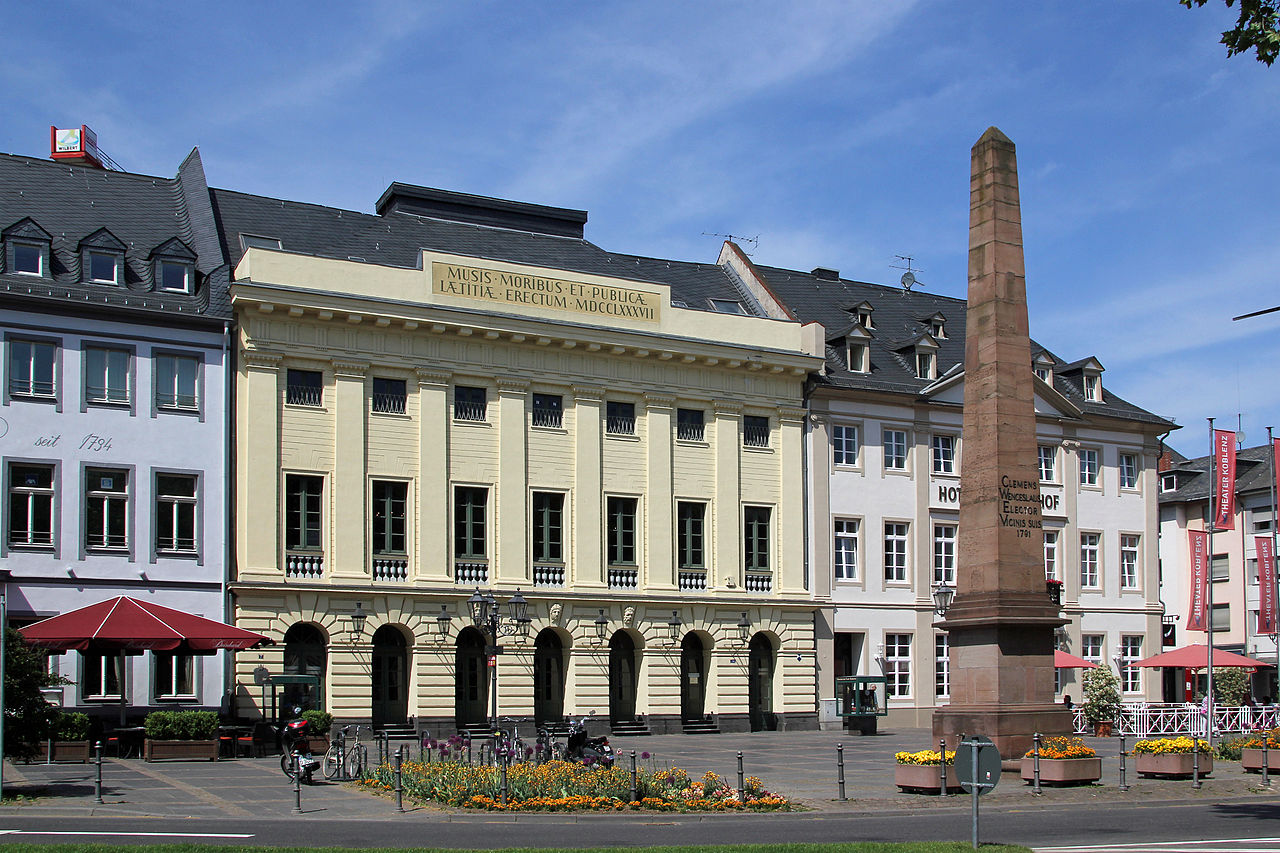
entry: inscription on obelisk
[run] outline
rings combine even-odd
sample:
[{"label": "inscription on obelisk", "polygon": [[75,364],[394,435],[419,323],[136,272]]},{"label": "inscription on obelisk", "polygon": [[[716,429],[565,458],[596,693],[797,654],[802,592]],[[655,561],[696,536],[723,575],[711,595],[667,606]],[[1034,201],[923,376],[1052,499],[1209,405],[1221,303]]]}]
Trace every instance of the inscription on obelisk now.
[{"label": "inscription on obelisk", "polygon": [[1005,135],[992,126],[974,145],[971,155],[971,211],[964,385],[963,447],[956,598],[940,626],[950,634],[951,702],[934,712],[934,736],[953,740],[960,733],[988,735],[1006,758],[1017,757],[1030,746],[1033,733],[1064,734],[1071,730],[1070,713],[1053,701],[1053,629],[1065,622],[1046,591],[1033,388],[1015,147]]}]

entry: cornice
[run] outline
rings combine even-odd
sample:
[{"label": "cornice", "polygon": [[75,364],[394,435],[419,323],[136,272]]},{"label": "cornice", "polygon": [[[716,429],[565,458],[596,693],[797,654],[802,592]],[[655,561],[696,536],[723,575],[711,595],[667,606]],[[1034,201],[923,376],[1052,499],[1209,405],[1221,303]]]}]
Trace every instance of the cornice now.
[{"label": "cornice", "polygon": [[451,372],[423,368],[419,368],[415,371],[419,387],[447,387],[451,379]]},{"label": "cornice", "polygon": [[342,360],[334,359],[332,363],[334,370],[335,377],[342,378],[348,378],[363,379],[368,371],[370,365],[366,362]]},{"label": "cornice", "polygon": [[575,400],[588,401],[600,401],[604,398],[605,389],[599,386],[591,385],[572,385],[572,392]]},{"label": "cornice", "polygon": [[527,379],[511,377],[498,377],[495,380],[500,394],[515,396],[527,394],[531,383]]},{"label": "cornice", "polygon": [[261,350],[245,350],[240,354],[247,367],[263,370],[278,370],[283,357],[281,353]]}]

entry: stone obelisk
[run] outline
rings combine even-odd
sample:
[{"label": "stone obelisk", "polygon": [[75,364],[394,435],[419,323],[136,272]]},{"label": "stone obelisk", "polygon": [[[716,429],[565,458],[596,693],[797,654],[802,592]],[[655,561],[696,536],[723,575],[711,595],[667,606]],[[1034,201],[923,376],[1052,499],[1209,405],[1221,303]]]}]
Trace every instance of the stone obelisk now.
[{"label": "stone obelisk", "polygon": [[952,701],[933,713],[934,737],[946,737],[952,746],[958,734],[980,734],[992,738],[1004,759],[1019,757],[1031,744],[1033,733],[1064,734],[1071,732],[1070,712],[1054,702],[1053,633],[1065,620],[1046,591],[1033,388],[1015,146],[1003,133],[991,126],[971,151],[971,205],[964,380],[963,442],[956,598],[939,626],[949,633]]}]

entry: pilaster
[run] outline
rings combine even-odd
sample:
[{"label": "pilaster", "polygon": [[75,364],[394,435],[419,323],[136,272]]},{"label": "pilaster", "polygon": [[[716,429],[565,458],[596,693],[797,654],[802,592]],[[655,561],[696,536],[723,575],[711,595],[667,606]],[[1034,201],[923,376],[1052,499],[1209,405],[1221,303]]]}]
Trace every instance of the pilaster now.
[{"label": "pilaster", "polygon": [[280,481],[280,354],[253,350],[242,353],[244,380],[239,391],[237,459],[237,502],[240,508],[253,506],[261,523],[254,523],[242,512],[238,517],[238,570],[280,572],[280,496],[282,485]]},{"label": "pilaster", "polygon": [[527,531],[530,519],[528,507],[527,479],[528,459],[526,402],[528,398],[529,381],[520,379],[498,377],[498,467],[496,529],[496,553],[491,580],[518,584],[530,580]]},{"label": "pilaster", "polygon": [[713,534],[714,540],[713,575],[709,583],[710,588],[719,589],[727,586],[742,588],[742,520],[740,456],[742,452],[740,430],[742,407],[737,401],[717,400],[713,404],[714,430],[715,486],[713,508]]},{"label": "pilaster", "polygon": [[447,391],[451,374],[420,368],[417,372],[420,428],[419,437],[419,475],[417,479],[417,560],[411,570],[416,578],[446,583],[453,574],[449,560],[451,539],[449,522],[452,503],[448,472],[449,421]]},{"label": "pilaster", "polygon": [[334,472],[329,504],[333,521],[330,527],[333,537],[333,558],[330,568],[331,577],[367,577],[369,570],[366,547],[366,513],[365,483],[367,435],[365,379],[368,363],[334,361]]},{"label": "pilaster", "polygon": [[574,528],[578,535],[572,537],[574,573],[573,585],[585,588],[603,588],[606,583],[603,566],[602,487],[602,419],[603,389],[597,386],[573,386],[575,437],[573,506]]},{"label": "pilaster", "polygon": [[647,538],[645,555],[648,568],[646,587],[652,590],[670,590],[676,588],[674,544],[672,446],[673,439],[672,414],[675,402],[674,396],[646,394],[644,398],[647,424],[647,522],[645,526]]},{"label": "pilaster", "polygon": [[797,407],[779,407],[780,487],[780,509],[778,521],[778,542],[776,566],[775,570],[781,594],[801,594],[813,586],[804,571],[804,502],[803,435],[806,411]]}]

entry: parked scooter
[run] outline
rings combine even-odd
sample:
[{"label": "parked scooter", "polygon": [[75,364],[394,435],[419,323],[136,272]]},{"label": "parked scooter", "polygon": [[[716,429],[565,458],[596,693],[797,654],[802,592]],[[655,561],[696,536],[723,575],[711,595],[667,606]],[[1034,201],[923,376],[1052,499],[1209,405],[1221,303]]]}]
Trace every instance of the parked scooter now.
[{"label": "parked scooter", "polygon": [[283,752],[281,758],[281,769],[290,780],[294,778],[296,766],[302,782],[312,784],[313,773],[321,766],[321,762],[312,756],[308,737],[310,733],[308,720],[301,717],[302,708],[296,706],[293,710],[295,718],[284,723],[280,729]]},{"label": "parked scooter", "polygon": [[[589,717],[581,717],[576,723],[570,718],[568,739],[564,758],[568,761],[601,766],[608,768],[613,766],[615,760],[613,750],[606,736],[588,737],[586,722]],[[594,710],[587,716],[594,716]]]}]

